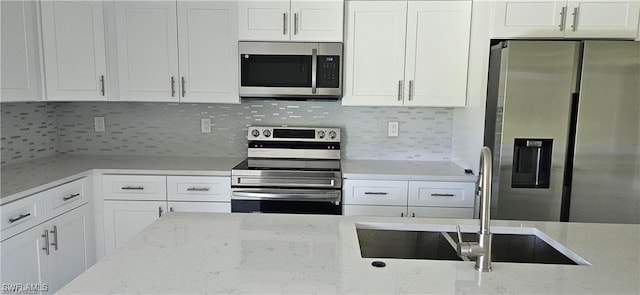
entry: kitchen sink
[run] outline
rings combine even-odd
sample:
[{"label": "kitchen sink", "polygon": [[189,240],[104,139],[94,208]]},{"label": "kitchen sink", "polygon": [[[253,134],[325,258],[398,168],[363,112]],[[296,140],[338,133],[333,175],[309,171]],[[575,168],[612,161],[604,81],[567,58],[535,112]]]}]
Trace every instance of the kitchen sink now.
[{"label": "kitchen sink", "polygon": [[[410,225],[414,228],[404,228],[398,225],[370,224],[357,224],[356,229],[362,257],[367,258],[420,259],[435,260],[474,260],[474,258],[459,258],[456,252],[457,234],[452,226],[436,226],[424,228],[416,228],[416,225]],[[547,264],[588,265],[588,262],[535,228],[513,227],[492,227],[493,234],[492,243],[492,262],[499,262]],[[463,241],[468,242],[477,241],[477,229],[471,230],[465,227],[462,231]]]}]

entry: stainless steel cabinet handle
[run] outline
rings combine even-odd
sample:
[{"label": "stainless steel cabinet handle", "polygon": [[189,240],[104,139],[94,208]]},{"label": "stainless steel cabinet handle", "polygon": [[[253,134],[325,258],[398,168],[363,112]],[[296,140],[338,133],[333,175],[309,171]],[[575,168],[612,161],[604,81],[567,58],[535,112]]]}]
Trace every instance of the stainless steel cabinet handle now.
[{"label": "stainless steel cabinet handle", "polygon": [[363,194],[368,195],[388,195],[388,193],[386,192],[366,192]]},{"label": "stainless steel cabinet handle", "polygon": [[401,213],[401,217],[404,217],[404,213],[402,211]]},{"label": "stainless steel cabinet handle", "polygon": [[186,81],[184,77],[181,77],[181,91],[182,97],[185,97],[186,93],[186,91],[185,87]]},{"label": "stainless steel cabinet handle", "polygon": [[174,97],[175,95],[175,79],[172,75],[171,77],[171,97]]},{"label": "stainless steel cabinet handle", "polygon": [[404,81],[400,80],[398,82],[398,101],[402,101],[403,91],[403,82]]},{"label": "stainless steel cabinet handle", "polygon": [[571,28],[572,26],[572,31],[576,31],[577,30],[578,20],[578,7],[575,7],[573,13],[573,22]]},{"label": "stainless steel cabinet handle", "polygon": [[283,13],[283,35],[286,35],[287,33],[287,13],[285,13],[287,12]]},{"label": "stainless steel cabinet handle", "polygon": [[298,33],[298,13],[294,13],[294,35],[297,35]]},{"label": "stainless steel cabinet handle", "polygon": [[412,217],[415,217],[415,212],[413,212],[412,215]]},{"label": "stainless steel cabinet handle", "polygon": [[126,186],[121,188],[123,190],[144,190],[144,187],[142,186]]},{"label": "stainless steel cabinet handle", "polygon": [[436,197],[452,197],[456,196],[454,194],[444,193],[432,193],[431,196]]},{"label": "stainless steel cabinet handle", "polygon": [[208,187],[191,187],[187,188],[187,191],[208,191],[211,189]]},{"label": "stainless steel cabinet handle", "polygon": [[100,78],[101,87],[100,92],[101,96],[105,96],[105,86],[104,75],[101,75]]},{"label": "stainless steel cabinet handle", "polygon": [[57,252],[58,248],[58,239],[57,226],[53,226],[53,231],[49,231],[54,235],[53,238],[54,242],[49,244],[55,247],[54,248]]},{"label": "stainless steel cabinet handle", "polygon": [[413,94],[414,90],[413,92],[414,85],[413,80],[410,80],[409,83],[409,95],[408,99],[409,101],[413,100]]},{"label": "stainless steel cabinet handle", "polygon": [[158,209],[159,217],[161,217],[163,212],[162,207],[159,207]]},{"label": "stainless steel cabinet handle", "polygon": [[41,237],[45,238],[45,246],[41,249],[46,251],[46,255],[50,255],[49,238],[49,231],[45,229],[44,232],[44,233]]},{"label": "stainless steel cabinet handle", "polygon": [[560,26],[559,24],[560,31],[564,31],[566,17],[566,13],[567,7],[565,6],[563,6],[560,13]]},{"label": "stainless steel cabinet handle", "polygon": [[173,207],[170,207],[169,210],[170,212],[174,212],[174,211]]},{"label": "stainless steel cabinet handle", "polygon": [[10,218],[9,221],[11,223],[13,223],[23,219],[29,216],[31,216],[31,213],[28,213],[24,214],[20,214],[18,217],[14,218]]},{"label": "stainless steel cabinet handle", "polygon": [[63,197],[62,199],[63,201],[67,201],[71,199],[75,198],[81,195],[80,193],[75,193],[77,194],[73,194],[67,197]]}]

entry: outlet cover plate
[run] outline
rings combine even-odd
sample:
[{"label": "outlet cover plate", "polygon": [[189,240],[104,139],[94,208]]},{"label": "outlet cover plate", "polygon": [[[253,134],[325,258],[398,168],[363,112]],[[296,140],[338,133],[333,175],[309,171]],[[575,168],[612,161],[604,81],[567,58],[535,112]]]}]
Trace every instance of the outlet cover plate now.
[{"label": "outlet cover plate", "polygon": [[105,132],[106,130],[105,125],[105,121],[104,117],[94,117],[94,128],[95,132]]},{"label": "outlet cover plate", "polygon": [[212,132],[211,127],[211,118],[201,118],[201,133],[206,134],[207,134]]},{"label": "outlet cover plate", "polygon": [[397,122],[388,122],[388,137],[398,137],[399,133],[399,123]]}]

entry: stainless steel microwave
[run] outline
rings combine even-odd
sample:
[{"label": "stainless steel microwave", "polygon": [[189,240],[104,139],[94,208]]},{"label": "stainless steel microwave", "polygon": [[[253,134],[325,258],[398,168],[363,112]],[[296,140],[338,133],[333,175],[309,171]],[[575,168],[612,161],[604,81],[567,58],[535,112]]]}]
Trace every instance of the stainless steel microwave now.
[{"label": "stainless steel microwave", "polygon": [[342,95],[342,54],[343,48],[342,43],[273,42],[239,42],[240,87],[239,92],[241,97],[295,98],[308,99],[339,99]]}]

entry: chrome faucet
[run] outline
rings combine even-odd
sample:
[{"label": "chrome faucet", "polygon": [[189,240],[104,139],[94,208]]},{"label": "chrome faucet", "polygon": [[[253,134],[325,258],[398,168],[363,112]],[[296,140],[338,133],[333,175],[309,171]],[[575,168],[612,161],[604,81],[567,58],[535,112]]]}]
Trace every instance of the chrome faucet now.
[{"label": "chrome faucet", "polygon": [[475,267],[478,271],[487,272],[492,271],[491,264],[491,250],[492,234],[490,231],[490,217],[492,186],[492,161],[491,150],[485,146],[481,151],[479,179],[476,184],[476,195],[480,195],[480,231],[478,232],[479,242],[463,242],[459,225],[457,228],[458,235],[457,254],[461,257],[477,257]]}]

